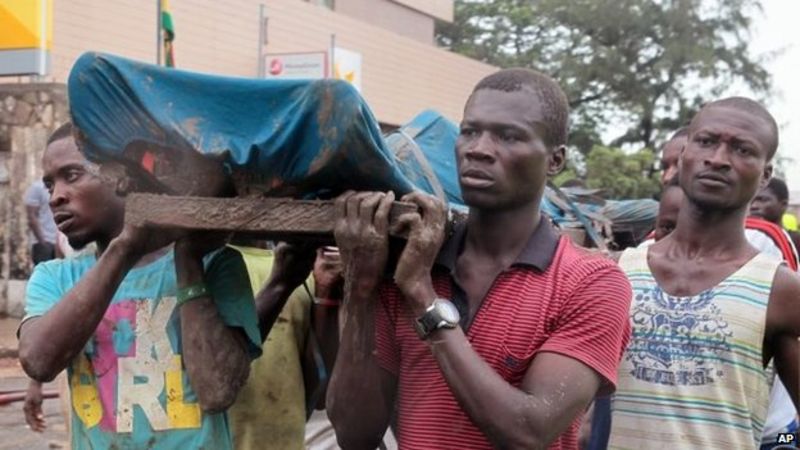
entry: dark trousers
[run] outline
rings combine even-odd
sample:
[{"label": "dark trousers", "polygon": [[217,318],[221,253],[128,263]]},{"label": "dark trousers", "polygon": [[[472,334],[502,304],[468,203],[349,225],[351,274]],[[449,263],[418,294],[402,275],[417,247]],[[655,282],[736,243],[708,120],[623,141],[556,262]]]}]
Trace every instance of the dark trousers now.
[{"label": "dark trousers", "polygon": [[51,243],[45,242],[35,243],[32,247],[32,258],[34,265],[38,264],[38,263],[50,260],[55,258],[55,245]]},{"label": "dark trousers", "polygon": [[603,450],[607,449],[610,435],[611,423],[611,396],[595,398],[594,408],[590,439],[586,450]]}]

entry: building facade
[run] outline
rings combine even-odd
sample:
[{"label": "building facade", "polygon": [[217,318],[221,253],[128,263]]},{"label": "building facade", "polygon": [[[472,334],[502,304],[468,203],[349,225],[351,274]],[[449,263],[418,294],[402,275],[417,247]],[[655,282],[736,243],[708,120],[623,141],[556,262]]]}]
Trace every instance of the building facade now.
[{"label": "building facade", "polygon": [[[380,121],[385,124],[398,125],[407,121],[424,108],[434,108],[454,120],[459,120],[464,102],[474,84],[495,68],[436,47],[434,43],[434,25],[437,20],[450,21],[453,16],[453,0],[225,0],[171,0],[170,4],[176,35],[174,44],[176,64],[181,69],[227,75],[256,77],[259,70],[259,15],[262,4],[266,17],[264,53],[286,53],[326,51],[331,47],[331,37],[335,36],[336,46],[361,54],[362,93]],[[51,75],[45,80],[64,83],[75,59],[85,51],[101,51],[149,62],[156,62],[157,1],[129,0],[99,2],[92,0],[54,1]]]},{"label": "building facade", "polygon": [[[383,126],[396,126],[406,122],[424,109],[436,109],[452,120],[460,120],[464,103],[475,83],[495,68],[436,47],[434,33],[436,21],[452,21],[454,0],[171,0],[169,4],[175,30],[174,55],[178,69],[241,77],[257,77],[264,54],[328,52],[332,45],[360,55],[361,92]],[[30,269],[24,207],[20,198],[26,187],[42,173],[38,163],[48,134],[68,119],[65,84],[75,59],[88,50],[104,52],[155,64],[157,56],[158,0],[60,0],[52,2],[52,35],[50,39],[50,66],[47,74],[39,77],[0,76],[0,268],[0,312],[7,309],[4,304],[10,295],[9,279],[25,278]]]}]

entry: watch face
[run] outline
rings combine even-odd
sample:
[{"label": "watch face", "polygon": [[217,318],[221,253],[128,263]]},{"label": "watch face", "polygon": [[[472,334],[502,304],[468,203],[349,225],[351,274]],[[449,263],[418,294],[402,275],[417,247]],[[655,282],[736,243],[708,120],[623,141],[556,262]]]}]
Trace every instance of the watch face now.
[{"label": "watch face", "polygon": [[460,315],[457,309],[453,303],[447,300],[441,299],[436,299],[435,302],[437,311],[441,315],[442,319],[451,324],[458,324],[460,320]]}]

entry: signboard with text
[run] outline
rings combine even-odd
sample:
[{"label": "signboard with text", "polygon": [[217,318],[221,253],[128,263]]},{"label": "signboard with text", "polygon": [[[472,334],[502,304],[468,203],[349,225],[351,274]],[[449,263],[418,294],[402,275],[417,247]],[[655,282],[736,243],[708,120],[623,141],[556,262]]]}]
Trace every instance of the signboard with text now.
[{"label": "signboard with text", "polygon": [[264,55],[264,62],[263,69],[265,78],[290,79],[313,79],[332,78],[346,81],[353,85],[360,93],[361,89],[362,69],[362,57],[360,53],[351,50],[335,47],[331,56],[328,51],[287,53],[269,53]]},{"label": "signboard with text", "polygon": [[317,79],[326,78],[328,73],[327,52],[322,51],[320,52],[286,53],[268,54],[264,54],[264,76],[268,78],[291,79]]}]

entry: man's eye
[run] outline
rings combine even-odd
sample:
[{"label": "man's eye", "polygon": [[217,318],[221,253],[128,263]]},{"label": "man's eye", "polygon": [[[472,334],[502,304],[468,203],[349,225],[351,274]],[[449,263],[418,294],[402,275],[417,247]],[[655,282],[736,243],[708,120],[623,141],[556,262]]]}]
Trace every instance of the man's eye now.
[{"label": "man's eye", "polygon": [[714,143],[712,139],[705,137],[700,137],[696,140],[700,145],[704,146],[708,146],[713,144]]},{"label": "man's eye", "polygon": [[500,137],[503,142],[511,143],[519,141],[518,137],[516,135],[507,133],[503,133]]},{"label": "man's eye", "polygon": [[461,135],[467,137],[473,137],[477,135],[477,130],[470,128],[462,128],[460,132]]},{"label": "man's eye", "polygon": [[737,146],[736,148],[736,152],[742,155],[747,156],[753,153],[752,149],[751,149],[747,147]]},{"label": "man's eye", "polygon": [[66,181],[71,182],[77,181],[80,177],[82,174],[82,172],[77,170],[73,170],[66,173],[65,176]]}]

